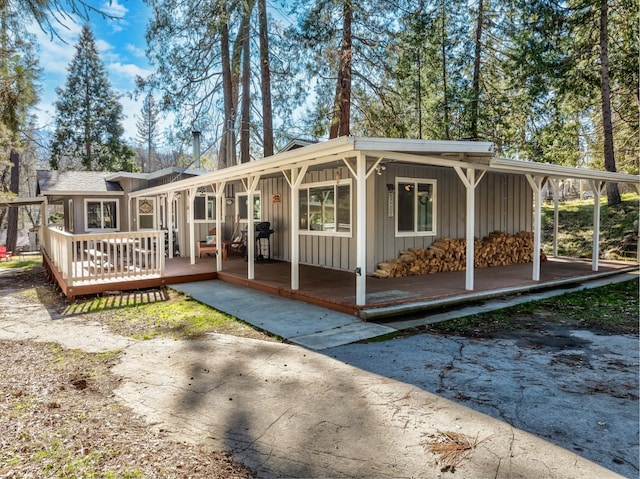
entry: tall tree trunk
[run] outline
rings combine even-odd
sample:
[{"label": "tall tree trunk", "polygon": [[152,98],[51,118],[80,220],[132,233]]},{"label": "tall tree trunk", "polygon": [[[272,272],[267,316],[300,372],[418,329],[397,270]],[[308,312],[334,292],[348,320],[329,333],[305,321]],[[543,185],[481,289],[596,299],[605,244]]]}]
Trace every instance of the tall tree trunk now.
[{"label": "tall tree trunk", "polygon": [[[250,23],[247,18],[243,23],[241,32],[242,40],[242,90],[241,113],[240,150],[240,160],[242,164],[250,161],[250,116],[251,98],[250,87],[251,83],[250,46]],[[250,17],[251,13],[247,6],[247,10],[243,13],[246,17]]]},{"label": "tall tree trunk", "polygon": [[[11,207],[8,212],[7,219],[7,232],[6,245],[8,250],[16,252],[16,248],[18,232],[18,207]],[[13,148],[10,153],[11,170],[10,185],[10,191],[18,197],[19,191],[20,161],[20,154]]]},{"label": "tall tree trunk", "polygon": [[226,168],[228,166],[235,164],[235,156],[232,152],[235,139],[233,133],[234,116],[233,111],[232,88],[232,84],[229,43],[229,36],[228,27],[226,21],[221,27],[221,52],[222,74],[223,97],[224,111],[224,128],[218,158],[218,169]]},{"label": "tall tree trunk", "polygon": [[443,98],[444,106],[443,110],[444,116],[443,120],[445,132],[445,140],[450,140],[450,118],[448,98],[447,73],[446,52],[447,35],[446,34],[446,1],[442,0],[442,7],[441,38],[442,71],[443,87]]},{"label": "tall tree trunk", "polygon": [[471,139],[476,140],[478,139],[478,116],[480,92],[480,84],[481,48],[483,21],[483,0],[479,0],[478,8],[476,34],[475,41],[475,47],[474,64],[472,90],[470,131]]},{"label": "tall tree trunk", "polygon": [[272,156],[274,152],[273,125],[273,119],[271,93],[270,61],[269,54],[269,42],[267,17],[266,0],[258,0],[260,39],[261,88],[263,123],[263,153],[264,157]]},{"label": "tall tree trunk", "polygon": [[[613,134],[612,117],[610,99],[609,65],[608,52],[608,0],[601,0],[600,13],[600,73],[602,104],[602,113],[604,144],[604,165],[606,170],[612,172],[616,172],[616,168],[614,152]],[[607,190],[608,204],[611,206],[619,204],[621,199],[617,183],[607,182]]]},{"label": "tall tree trunk", "polygon": [[338,82],[335,106],[330,132],[330,138],[350,135],[350,113],[351,91],[352,67],[352,26],[353,8],[351,0],[344,0],[343,11],[343,28],[340,55],[340,63],[338,75]]}]

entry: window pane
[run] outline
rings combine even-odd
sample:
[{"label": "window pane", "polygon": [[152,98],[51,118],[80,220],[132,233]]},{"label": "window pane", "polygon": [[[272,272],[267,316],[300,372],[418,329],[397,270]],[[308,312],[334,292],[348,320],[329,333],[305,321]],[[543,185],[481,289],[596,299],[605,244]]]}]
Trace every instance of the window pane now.
[{"label": "window pane", "polygon": [[139,229],[153,229],[154,226],[153,215],[139,215]]},{"label": "window pane", "polygon": [[309,188],[309,203],[310,229],[317,231],[335,231],[335,217],[334,194],[334,186],[327,187]]},{"label": "window pane", "polygon": [[103,204],[103,228],[108,229],[117,229],[117,218],[116,201],[104,201]]},{"label": "window pane", "polygon": [[237,208],[238,206],[238,214],[241,220],[247,220],[248,218],[248,199],[247,195],[238,195]]},{"label": "window pane", "polygon": [[418,200],[417,204],[418,210],[418,231],[424,231],[428,232],[433,231],[433,184],[418,184]]},{"label": "window pane", "polygon": [[196,196],[194,199],[194,220],[205,220],[205,202],[206,198],[203,196]]},{"label": "window pane", "polygon": [[338,232],[351,232],[351,207],[350,186],[348,185],[337,186],[337,193],[338,197],[337,206]]},{"label": "window pane", "polygon": [[300,230],[308,230],[308,224],[309,226],[308,217],[308,189],[300,189],[299,192],[299,226]]},{"label": "window pane", "polygon": [[253,211],[254,216],[253,217],[254,220],[260,220],[261,218],[261,205],[260,196],[258,195],[254,195],[253,200],[254,204]]},{"label": "window pane", "polygon": [[398,232],[411,232],[415,231],[414,224],[414,195],[415,185],[412,183],[399,183],[397,190],[397,208],[398,212],[397,214]]},{"label": "window pane", "polygon": [[87,229],[102,229],[102,222],[101,202],[87,202]]},{"label": "window pane", "polygon": [[207,220],[214,221],[215,221],[216,217],[215,215],[216,213],[216,198],[211,196],[207,197]]}]

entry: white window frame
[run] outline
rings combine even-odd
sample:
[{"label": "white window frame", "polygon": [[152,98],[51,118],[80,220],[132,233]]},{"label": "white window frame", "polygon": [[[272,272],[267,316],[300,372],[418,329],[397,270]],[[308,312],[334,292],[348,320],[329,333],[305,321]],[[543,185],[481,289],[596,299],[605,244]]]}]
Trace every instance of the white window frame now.
[{"label": "white window frame", "polygon": [[[137,229],[141,231],[152,231],[157,229],[158,216],[157,211],[158,202],[157,202],[155,197],[138,197],[135,202],[136,208],[136,213]],[[151,228],[144,228],[141,226],[140,215],[141,217],[140,208],[140,201],[149,201],[153,206],[152,213],[142,214],[142,216],[152,216],[153,220],[153,224]]]},{"label": "white window frame", "polygon": [[[235,217],[239,219],[239,223],[248,223],[248,218],[240,218],[240,201],[248,200],[248,192],[239,192],[235,194]],[[263,204],[261,195],[261,191],[258,190],[253,193],[254,201],[257,199],[259,203],[259,213],[258,218],[254,218],[253,221],[262,221],[262,214]],[[247,212],[249,212],[249,207],[247,207]]]},{"label": "white window frame", "polygon": [[[118,198],[84,198],[84,208],[85,230],[97,232],[102,231],[120,231],[120,220],[121,216],[120,209],[120,202]],[[101,228],[89,228],[88,209],[88,203],[100,203],[102,215],[101,220]],[[108,203],[115,202],[116,208],[116,228],[104,228],[104,203]]]},{"label": "white window frame", "polygon": [[[194,223],[211,223],[216,221],[215,217],[216,209],[216,204],[217,198],[215,194],[198,194],[194,199]],[[204,198],[205,218],[195,218],[195,202],[197,198]],[[223,224],[225,222],[226,202],[222,200],[222,215],[221,220]],[[210,201],[211,203],[211,209],[210,206]]]},{"label": "white window frame", "polygon": [[[337,222],[338,218],[337,209],[337,198],[338,200],[337,190],[338,186],[349,186],[349,231],[324,231],[305,229],[299,228],[299,234],[304,235],[323,236],[342,237],[351,238],[353,235],[353,191],[351,179],[343,179],[336,181],[330,181],[311,183],[306,183],[300,186],[299,191],[306,190],[307,192],[307,208],[309,208],[309,204],[308,200],[309,196],[309,190],[313,188],[320,188],[330,186],[334,186],[334,218]],[[294,200],[299,201],[299,192],[298,197]],[[302,210],[300,210],[300,214],[303,214]],[[308,209],[307,211],[307,220],[308,218]],[[296,221],[300,221],[299,217]]]},{"label": "white window frame", "polygon": [[[437,236],[437,180],[433,179],[402,177],[396,177],[395,182],[395,233],[396,237],[434,236]],[[414,206],[413,231],[399,231],[398,227],[399,213],[398,215],[399,201],[399,184],[406,183],[413,184],[416,191],[419,185],[431,185],[433,192],[431,200],[432,206],[432,227],[431,231],[417,231],[418,219],[418,195],[414,195]]]}]

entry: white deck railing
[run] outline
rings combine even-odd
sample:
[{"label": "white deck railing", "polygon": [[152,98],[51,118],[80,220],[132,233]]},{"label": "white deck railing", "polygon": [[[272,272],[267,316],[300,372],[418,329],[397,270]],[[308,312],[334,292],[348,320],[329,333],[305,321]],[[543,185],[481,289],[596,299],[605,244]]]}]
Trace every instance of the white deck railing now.
[{"label": "white deck railing", "polygon": [[144,278],[164,276],[165,260],[164,232],[158,231],[101,233],[89,234],[71,234],[52,227],[45,227],[42,245],[53,265],[60,273],[69,286],[77,285],[89,282],[102,282],[127,281]]}]

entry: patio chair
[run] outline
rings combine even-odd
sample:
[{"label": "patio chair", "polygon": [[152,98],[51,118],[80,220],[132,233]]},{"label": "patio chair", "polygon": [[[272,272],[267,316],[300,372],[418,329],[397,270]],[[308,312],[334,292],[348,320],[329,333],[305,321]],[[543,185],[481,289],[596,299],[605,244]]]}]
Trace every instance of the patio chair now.
[{"label": "patio chair", "polygon": [[217,254],[216,235],[216,228],[212,228],[209,232],[209,234],[205,240],[198,241],[196,244],[198,256],[200,259],[202,256],[202,254]]},{"label": "patio chair", "polygon": [[7,247],[5,245],[1,245],[0,248],[0,259],[1,261],[4,257],[7,262],[11,260],[13,255],[12,251],[7,251]]}]

